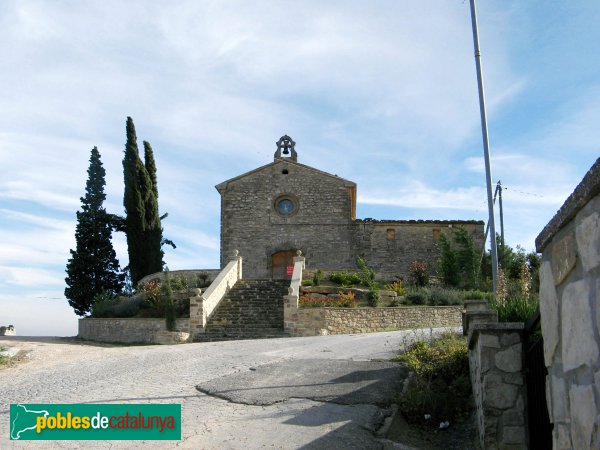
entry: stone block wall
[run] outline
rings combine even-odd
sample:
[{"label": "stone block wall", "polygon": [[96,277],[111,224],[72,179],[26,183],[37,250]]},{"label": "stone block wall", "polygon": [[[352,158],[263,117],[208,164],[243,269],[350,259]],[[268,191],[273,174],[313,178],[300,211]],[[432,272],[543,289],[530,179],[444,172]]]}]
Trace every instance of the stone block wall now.
[{"label": "stone block wall", "polygon": [[440,234],[444,234],[452,243],[455,230],[463,227],[473,238],[476,248],[482,248],[484,235],[483,221],[400,220],[377,221],[373,220],[356,220],[355,225],[354,242],[355,256],[363,256],[369,265],[376,270],[378,277],[385,279],[393,279],[397,275],[407,276],[411,262],[416,261],[423,261],[428,263],[431,273],[435,272],[439,255],[439,248],[438,243]]},{"label": "stone block wall", "polygon": [[461,307],[448,306],[446,307],[401,307],[379,308],[297,308],[293,311],[288,311],[285,322],[285,330],[293,336],[308,336],[374,332],[392,329],[396,329],[440,327],[456,327],[461,325]]},{"label": "stone block wall", "polygon": [[174,332],[167,331],[164,318],[85,318],[79,320],[79,330],[78,337],[83,339],[102,342],[143,343],[176,343],[186,341],[189,328],[189,319],[177,319]]},{"label": "stone block wall", "polygon": [[554,426],[553,433],[553,449],[600,449],[600,160],[599,158],[572,194],[536,240],[537,251],[542,253],[540,273],[540,308],[542,332],[544,339],[544,359],[548,370],[547,383],[547,400],[550,419]]},{"label": "stone block wall", "polygon": [[523,323],[493,323],[483,324],[479,323],[472,325],[468,332],[470,374],[476,409],[479,442],[481,449],[501,449],[524,450],[528,449],[528,436],[525,417],[526,395],[525,378],[523,372]]}]

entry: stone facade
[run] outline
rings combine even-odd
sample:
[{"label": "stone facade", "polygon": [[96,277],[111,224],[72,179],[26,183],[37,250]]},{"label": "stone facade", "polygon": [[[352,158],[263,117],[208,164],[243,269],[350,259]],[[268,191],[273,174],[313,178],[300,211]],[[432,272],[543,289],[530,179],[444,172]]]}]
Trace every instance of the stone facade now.
[{"label": "stone facade", "polygon": [[540,273],[540,308],[542,331],[544,339],[544,358],[548,371],[546,391],[550,420],[554,424],[553,435],[554,449],[600,449],[600,160],[599,158],[572,194],[536,240],[537,251],[542,253]]},{"label": "stone facade", "polygon": [[226,264],[228,255],[236,248],[245,259],[245,276],[249,278],[270,278],[273,274],[275,253],[287,251],[289,263],[297,250],[302,250],[310,267],[335,270],[355,267],[356,256],[362,256],[383,278],[406,273],[410,264],[414,260],[428,261],[433,268],[438,254],[437,243],[440,233],[448,234],[458,227],[463,227],[471,233],[478,246],[483,245],[483,221],[381,221],[356,219],[356,183],[299,163],[295,152],[286,158],[279,149],[273,162],[215,186],[221,195],[221,268]]},{"label": "stone facade", "polygon": [[174,332],[167,331],[164,318],[85,318],[79,320],[79,330],[78,337],[82,339],[103,342],[175,344],[187,341],[189,334],[189,319],[177,319]]}]

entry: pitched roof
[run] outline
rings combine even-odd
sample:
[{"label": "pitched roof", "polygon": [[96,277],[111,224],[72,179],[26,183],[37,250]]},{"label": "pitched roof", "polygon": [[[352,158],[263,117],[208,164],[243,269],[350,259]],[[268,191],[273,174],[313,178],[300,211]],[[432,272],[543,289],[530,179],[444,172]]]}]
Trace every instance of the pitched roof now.
[{"label": "pitched roof", "polygon": [[349,187],[355,187],[356,183],[342,178],[336,175],[331,174],[297,162],[287,159],[282,158],[276,160],[273,162],[257,168],[240,175],[227,180],[215,186],[216,189],[220,192],[226,189],[227,185],[230,183],[246,177],[272,166],[285,163],[286,165],[297,166],[301,168],[306,169],[321,175],[333,178],[340,181]]}]

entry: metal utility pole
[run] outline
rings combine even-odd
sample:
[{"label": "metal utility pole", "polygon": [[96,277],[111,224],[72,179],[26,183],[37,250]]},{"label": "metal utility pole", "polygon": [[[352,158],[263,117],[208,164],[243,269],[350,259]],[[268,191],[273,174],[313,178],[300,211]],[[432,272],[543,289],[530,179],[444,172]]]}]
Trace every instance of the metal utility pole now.
[{"label": "metal utility pole", "polygon": [[503,215],[502,192],[503,187],[502,189],[501,181],[499,180],[496,188],[498,193],[499,205],[500,224],[501,230],[501,244],[502,252],[504,252],[505,245],[504,224]]},{"label": "metal utility pole", "polygon": [[489,146],[484,92],[481,63],[476,13],[475,4],[475,0],[470,0],[474,47],[478,85],[482,133],[484,149],[484,158],[485,164],[488,205],[490,232],[490,239],[492,262],[492,271],[493,291],[496,293],[498,266],[498,259],[496,241],[496,236],[494,214],[494,207],[492,195],[492,179],[490,163]]}]

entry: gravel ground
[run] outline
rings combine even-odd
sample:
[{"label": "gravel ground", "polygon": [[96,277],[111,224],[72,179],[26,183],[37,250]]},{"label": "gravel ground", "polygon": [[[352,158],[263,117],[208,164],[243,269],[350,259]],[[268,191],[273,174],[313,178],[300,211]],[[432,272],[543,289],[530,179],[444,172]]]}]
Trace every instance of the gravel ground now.
[{"label": "gravel ground", "polygon": [[[154,448],[232,449],[263,448],[382,448],[388,444],[374,437],[375,428],[381,424],[381,417],[387,413],[377,406],[369,404],[339,404],[302,398],[294,398],[268,405],[251,405],[235,403],[199,392],[195,386],[218,378],[246,372],[264,365],[297,360],[347,360],[359,361],[387,360],[410,342],[430,335],[431,330],[367,334],[190,344],[174,346],[134,346],[124,347],[87,343],[73,339],[51,338],[1,337],[0,345],[25,354],[22,363],[0,369],[0,448],[64,448],[68,449],[83,448]],[[85,403],[182,403],[182,441],[9,441],[9,403]]]}]

